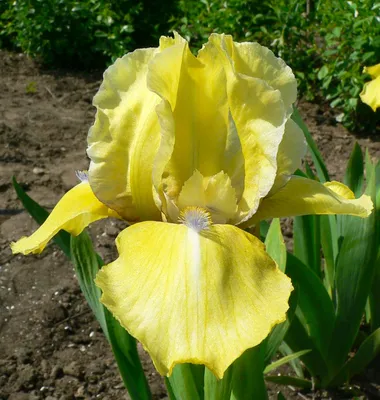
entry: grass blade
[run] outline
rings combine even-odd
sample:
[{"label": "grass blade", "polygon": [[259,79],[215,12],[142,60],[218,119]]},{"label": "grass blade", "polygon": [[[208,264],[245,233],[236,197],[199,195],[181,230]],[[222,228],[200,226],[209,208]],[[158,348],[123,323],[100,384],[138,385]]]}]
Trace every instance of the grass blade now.
[{"label": "grass blade", "polygon": [[[46,209],[41,206],[30,197],[24,191],[17,181],[15,177],[12,177],[12,182],[17,195],[26,210],[39,225],[42,225],[49,215],[49,213]],[[66,256],[70,259],[70,234],[63,230],[61,230],[53,239],[55,243],[59,246]]]},{"label": "grass blade", "polygon": [[305,354],[310,353],[311,350],[301,350],[303,351],[296,352],[282,358],[274,362],[267,366],[264,370],[264,374],[266,374],[286,363],[290,362],[292,360],[296,359]]}]

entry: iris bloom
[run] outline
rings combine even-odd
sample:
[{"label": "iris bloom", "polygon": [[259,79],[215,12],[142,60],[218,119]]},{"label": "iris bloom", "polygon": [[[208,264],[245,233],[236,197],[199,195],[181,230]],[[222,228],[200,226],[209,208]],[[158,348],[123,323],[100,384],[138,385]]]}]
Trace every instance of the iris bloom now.
[{"label": "iris bloom", "polygon": [[63,196],[47,220],[35,233],[12,244],[13,253],[39,253],[61,228],[76,236],[91,222],[108,217],[122,218],[131,224],[115,240],[120,257],[99,271],[96,282],[103,292],[101,301],[150,354],[157,369],[162,375],[169,375],[177,363],[205,364],[220,379],[229,365],[247,349],[260,343],[277,323],[284,321],[292,288],[290,280],[267,254],[261,240],[242,229],[256,225],[263,219],[308,214],[348,214],[367,217],[373,204],[366,195],[357,200],[348,188],[337,182],[323,184],[291,174],[299,167],[306,148],[302,132],[290,118],[296,95],[296,81],[290,68],[269,50],[255,43],[235,43],[230,36],[213,34],[195,58],[184,39],[175,33],[174,38],[162,37],[158,48],[140,49],[119,59],[105,72],[103,82],[93,101],[97,111],[95,123],[89,131],[87,153],[91,160],[87,178]]},{"label": "iris bloom", "polygon": [[380,64],[369,67],[365,67],[363,72],[369,74],[373,79],[372,81],[365,83],[362,91],[360,95],[362,101],[367,104],[375,111],[380,107]]}]

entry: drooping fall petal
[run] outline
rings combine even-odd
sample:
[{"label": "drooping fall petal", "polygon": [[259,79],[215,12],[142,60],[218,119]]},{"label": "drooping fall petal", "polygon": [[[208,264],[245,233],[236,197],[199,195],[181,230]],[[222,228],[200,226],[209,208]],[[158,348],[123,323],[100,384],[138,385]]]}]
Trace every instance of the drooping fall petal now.
[{"label": "drooping fall petal", "polygon": [[105,204],[116,211],[124,218],[129,221],[142,220],[146,219],[159,220],[161,216],[153,197],[152,170],[154,159],[160,143],[160,129],[155,109],[161,100],[157,95],[149,90],[147,86],[148,64],[160,49],[142,49],[126,55],[118,60],[105,71],[103,83],[93,102],[97,109],[96,120],[89,132],[88,141],[88,154],[91,159],[89,171],[89,180],[96,196]]},{"label": "drooping fall petal", "polygon": [[271,218],[304,215],[321,214],[344,214],[362,217],[367,217],[371,212],[373,208],[372,202],[369,196],[363,194],[359,199],[355,199],[353,193],[344,184],[337,182],[329,182],[322,184],[314,180],[293,176],[284,187],[271,196],[263,199],[256,214],[250,219],[248,224],[240,227],[250,226],[255,224],[261,220]]},{"label": "drooping fall petal", "polygon": [[217,377],[222,378],[227,367],[247,349],[260,343],[268,334],[274,325],[284,320],[288,306],[287,302],[292,288],[289,278],[280,272],[273,260],[266,254],[263,244],[255,237],[231,225],[213,225],[199,233],[185,225],[154,222],[142,222],[125,229],[116,240],[120,258],[101,269],[95,282],[104,291],[101,300],[127,330],[142,343],[151,356],[158,371],[164,375],[170,375],[174,366],[179,363],[205,364]]},{"label": "drooping fall petal", "polygon": [[116,212],[110,209],[98,200],[93,193],[88,183],[80,183],[63,196],[44,223],[31,236],[22,238],[16,242],[11,244],[12,252],[25,254],[42,252],[47,244],[62,228],[73,235],[78,235],[91,223],[107,217],[113,217],[120,218]]}]

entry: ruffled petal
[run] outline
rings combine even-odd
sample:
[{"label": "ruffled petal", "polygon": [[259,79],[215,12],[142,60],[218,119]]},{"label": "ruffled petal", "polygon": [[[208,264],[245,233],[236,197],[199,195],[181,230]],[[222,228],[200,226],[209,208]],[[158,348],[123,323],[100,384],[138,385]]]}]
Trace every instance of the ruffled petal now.
[{"label": "ruffled petal", "polygon": [[89,180],[96,196],[105,204],[116,211],[128,221],[132,221],[148,219],[159,220],[161,216],[153,197],[152,168],[154,159],[160,143],[160,128],[155,108],[161,101],[160,97],[148,89],[147,82],[148,64],[160,50],[156,49],[142,49],[126,55],[118,60],[105,71],[103,83],[94,99],[94,104],[97,108],[96,120],[89,132],[88,141],[88,154],[91,160],[89,171]]},{"label": "ruffled petal", "polygon": [[268,334],[274,325],[284,320],[292,287],[290,279],[283,274],[264,250],[264,245],[255,237],[235,227],[228,225],[213,225],[199,233],[184,225],[154,222],[144,222],[133,225],[122,232],[116,240],[120,258],[103,268],[98,274],[96,282],[103,292],[101,300],[127,330],[140,341],[151,356],[158,371],[163,375],[170,375],[174,366],[180,363],[205,364],[218,378],[222,378],[229,365],[247,349],[260,343]]},{"label": "ruffled petal", "polygon": [[121,218],[116,212],[110,209],[98,200],[93,193],[89,184],[83,182],[76,186],[65,194],[55,207],[44,223],[31,236],[22,238],[16,242],[11,244],[12,252],[25,254],[42,252],[49,241],[62,229],[63,229],[75,236],[79,235],[89,224],[98,220],[109,217]]},{"label": "ruffled petal", "polygon": [[370,197],[366,195],[362,195],[359,199],[355,199],[351,190],[341,183],[337,182],[329,182],[322,184],[314,180],[293,176],[285,186],[273,195],[263,199],[257,212],[243,227],[253,225],[262,220],[272,218],[316,214],[346,214],[365,218],[370,214],[373,208],[373,204]]},{"label": "ruffled petal", "polygon": [[368,73],[372,78],[376,78],[380,76],[380,62],[379,64],[372,66],[368,67],[364,67],[364,73]]},{"label": "ruffled petal", "polygon": [[[234,57],[236,44],[232,40],[231,36],[212,34],[209,41],[218,52],[220,62],[224,67],[227,78],[227,93],[229,110],[239,136],[244,160],[244,191],[238,205],[238,215],[236,223],[247,220],[257,209],[260,199],[266,196],[273,185],[276,176],[277,164],[276,158],[279,146],[283,136],[288,115],[283,101],[281,92],[272,87],[265,81],[259,78],[243,74],[236,69]],[[262,58],[261,68],[265,68],[267,62]]]},{"label": "ruffled petal", "polygon": [[[176,33],[174,38],[169,41],[171,45],[155,57],[149,65],[148,84],[150,90],[158,94],[163,101],[157,109],[162,135],[160,148],[155,161],[154,183],[163,200],[165,191],[170,198],[175,199],[178,195],[183,185],[197,169],[205,177],[215,175],[223,169],[224,155],[229,124],[226,91],[226,81],[223,66],[217,62],[209,52],[202,51],[197,58],[192,54],[186,41]],[[168,39],[162,38],[166,44]]]},{"label": "ruffled petal", "polygon": [[279,146],[277,157],[277,171],[275,181],[268,195],[269,197],[276,192],[286,184],[292,175],[301,165],[307,149],[307,143],[300,127],[291,119],[289,119],[286,124],[283,138]]},{"label": "ruffled petal", "polygon": [[239,43],[233,42],[233,51],[231,55],[233,60],[236,72],[242,74],[252,77],[258,78],[268,83],[271,87],[280,91],[282,99],[289,115],[292,111],[292,106],[297,97],[297,82],[291,68],[280,58],[276,57],[271,50],[257,43],[247,42]]}]

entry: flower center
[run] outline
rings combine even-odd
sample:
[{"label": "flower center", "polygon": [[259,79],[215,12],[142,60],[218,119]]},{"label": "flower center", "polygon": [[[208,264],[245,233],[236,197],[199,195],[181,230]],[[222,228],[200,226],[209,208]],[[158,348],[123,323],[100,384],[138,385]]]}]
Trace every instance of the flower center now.
[{"label": "flower center", "polygon": [[208,229],[212,222],[211,216],[209,212],[204,208],[196,206],[188,206],[181,211],[178,220],[181,223],[185,224],[189,228],[193,229],[194,231],[199,232],[205,229]]}]

